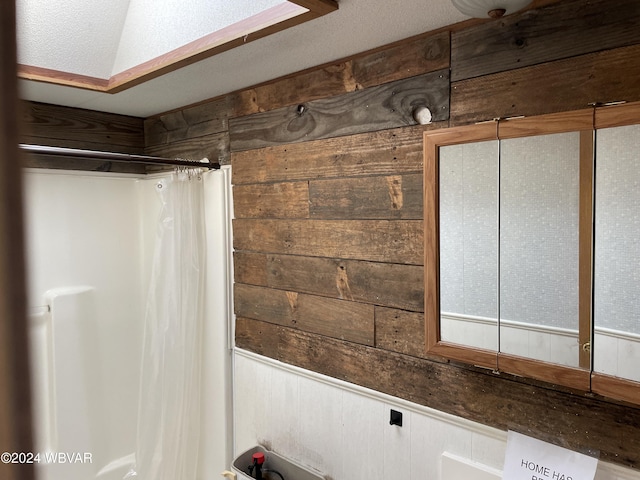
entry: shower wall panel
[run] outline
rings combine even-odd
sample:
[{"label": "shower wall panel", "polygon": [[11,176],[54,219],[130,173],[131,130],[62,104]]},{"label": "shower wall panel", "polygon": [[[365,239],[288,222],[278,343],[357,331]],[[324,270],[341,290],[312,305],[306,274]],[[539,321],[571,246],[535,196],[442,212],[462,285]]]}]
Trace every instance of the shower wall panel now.
[{"label": "shower wall panel", "polygon": [[[42,171],[27,171],[24,176],[26,212],[29,306],[37,312],[49,311],[48,326],[39,323],[32,363],[47,374],[48,390],[34,384],[37,396],[35,404],[50,406],[49,427],[43,430],[41,423],[36,429],[36,444],[47,453],[89,453],[92,462],[66,466],[64,478],[70,480],[91,476],[134,452],[143,321],[142,252],[143,232],[140,226],[139,196],[136,177]],[[61,311],[55,300],[61,292],[91,291],[91,303],[81,302],[82,310],[71,308],[79,295],[71,295]],[[59,466],[46,462],[37,470],[40,478],[58,480]],[[71,441],[74,425],[84,423],[83,442]],[[43,348],[51,348],[51,355],[42,355]]]}]

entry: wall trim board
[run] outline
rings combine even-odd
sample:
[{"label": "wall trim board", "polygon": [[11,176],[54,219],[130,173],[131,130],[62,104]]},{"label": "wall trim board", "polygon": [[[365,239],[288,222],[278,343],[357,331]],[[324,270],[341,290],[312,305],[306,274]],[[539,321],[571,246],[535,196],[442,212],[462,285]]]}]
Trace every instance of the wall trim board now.
[{"label": "wall trim board", "polygon": [[[268,367],[308,379],[313,381],[376,401],[382,402],[398,409],[422,415],[477,434],[486,437],[506,443],[507,439],[507,431],[499,429],[476,422],[429,407],[349,382],[309,370],[262,355],[240,347],[234,347],[234,357],[241,357]],[[600,461],[598,465],[598,472],[607,478],[615,478],[619,480],[637,480],[639,474],[635,470],[605,461]]]}]

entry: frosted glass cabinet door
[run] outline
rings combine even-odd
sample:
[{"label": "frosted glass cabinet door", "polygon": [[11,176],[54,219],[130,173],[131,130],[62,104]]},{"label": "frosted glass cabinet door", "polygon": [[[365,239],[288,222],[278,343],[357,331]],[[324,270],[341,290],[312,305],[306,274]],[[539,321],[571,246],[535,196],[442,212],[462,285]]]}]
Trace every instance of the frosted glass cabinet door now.
[{"label": "frosted glass cabinet door", "polygon": [[596,160],[594,283],[594,371],[640,382],[640,281],[640,125],[624,126],[596,130]]},{"label": "frosted glass cabinet door", "polygon": [[440,147],[439,180],[440,287],[440,331],[442,341],[495,351],[498,347],[497,311],[498,280],[497,276],[498,256],[498,157],[499,142],[495,140],[465,144]]},{"label": "frosted glass cabinet door", "polygon": [[567,366],[579,367],[579,343],[578,339],[579,319],[579,210],[580,188],[580,132],[571,132],[501,140],[500,145],[500,197],[499,282],[500,352]]}]

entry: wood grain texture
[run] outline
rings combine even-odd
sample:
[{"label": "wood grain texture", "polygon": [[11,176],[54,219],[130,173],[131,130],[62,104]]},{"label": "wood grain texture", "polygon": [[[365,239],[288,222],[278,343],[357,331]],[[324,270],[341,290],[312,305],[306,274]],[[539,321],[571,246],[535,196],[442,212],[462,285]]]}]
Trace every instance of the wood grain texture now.
[{"label": "wood grain texture", "polygon": [[422,182],[422,175],[418,174],[401,175],[349,178],[313,181],[309,182],[310,217],[316,219],[422,219],[423,209]]},{"label": "wood grain texture", "polygon": [[54,157],[29,154],[23,152],[22,162],[22,166],[26,168],[40,168],[70,170],[99,172],[127,173],[143,175],[149,172],[148,166],[139,163],[113,162],[102,160],[94,160],[70,158],[66,158],[59,156]]},{"label": "wood grain texture", "polygon": [[640,382],[625,379],[602,374],[596,372],[592,372],[591,377],[591,387],[592,391],[598,394],[632,404],[637,406],[638,402],[638,392],[640,388]]},{"label": "wood grain texture", "polygon": [[233,190],[234,213],[236,218],[309,218],[309,182],[279,182],[281,183],[242,185],[236,185]]},{"label": "wood grain texture", "polygon": [[311,101],[301,106],[293,106],[233,119],[229,121],[231,151],[240,151],[282,144],[300,142],[393,128],[405,125],[413,125],[417,123],[412,117],[413,110],[419,106],[426,106],[431,110],[434,122],[448,119],[449,101],[449,73],[447,69],[333,97]]},{"label": "wood grain texture", "polygon": [[145,149],[145,154],[154,156],[159,156],[167,158],[180,158],[188,160],[199,160],[203,158],[208,158],[212,163],[216,161],[222,165],[229,164],[230,158],[228,136],[225,132],[205,136],[192,138],[187,140],[173,142],[169,144],[152,146]]},{"label": "wood grain texture", "polygon": [[591,103],[605,103],[622,100],[633,101],[640,100],[640,44],[572,58],[453,83],[451,94],[451,125],[462,125],[495,118],[525,115],[530,116],[585,108]]},{"label": "wood grain texture", "polygon": [[234,232],[234,246],[236,250],[270,253],[377,261],[392,263],[420,265],[423,261],[423,238],[422,221],[414,220],[389,221],[385,220],[352,220],[348,221],[328,220],[280,220],[258,219],[236,219],[233,224]]},{"label": "wood grain texture", "polygon": [[640,43],[640,4],[635,0],[572,0],[504,17],[498,21],[486,23],[453,33],[451,40],[451,74],[453,82],[576,56]]},{"label": "wood grain texture", "polygon": [[291,2],[297,4],[310,10],[320,15],[329,13],[338,9],[338,3],[333,0],[290,0]]},{"label": "wood grain texture", "polygon": [[640,123],[640,102],[632,102],[618,105],[604,106],[595,110],[595,116],[594,120],[596,129],[630,125]]},{"label": "wood grain texture", "polygon": [[234,118],[281,108],[354,91],[359,88],[353,76],[351,61],[344,61],[331,64],[305,71],[235,93],[230,96],[230,117]]},{"label": "wood grain texture", "polygon": [[375,314],[375,346],[378,348],[417,357],[425,357],[424,319],[424,315],[419,313],[389,308],[380,307],[376,307]]},{"label": "wood grain texture", "polygon": [[433,33],[425,34],[357,55],[348,59],[312,68],[232,94],[230,117],[239,117],[255,113],[267,111],[351,92],[447,68],[449,67],[449,31]]},{"label": "wood grain texture", "polygon": [[22,114],[23,134],[20,139],[21,143],[31,143],[65,147],[93,149],[102,149],[116,152],[142,154],[144,149],[143,120],[140,118],[54,105],[24,101],[22,105]]},{"label": "wood grain texture", "polygon": [[541,380],[551,384],[563,385],[584,392],[588,392],[590,388],[590,373],[589,369],[577,368],[545,362],[503,353],[498,353],[498,370],[512,374]]},{"label": "wood grain texture", "polygon": [[529,117],[500,120],[497,126],[499,139],[521,138],[521,137],[545,135],[560,133],[593,130],[594,111],[593,107],[581,110],[555,113]]},{"label": "wood grain texture", "polygon": [[377,175],[397,175],[422,172],[422,136],[424,131],[446,127],[448,122],[439,122],[432,125],[407,127],[302,143],[271,147],[243,152],[232,152],[231,157],[234,185],[253,183],[298,180]]},{"label": "wood grain texture", "polygon": [[168,144],[174,142],[228,131],[228,96],[223,98],[211,101],[205,103],[145,119],[144,124],[145,146],[149,147]]},{"label": "wood grain texture", "polygon": [[503,430],[514,430],[577,451],[598,450],[602,459],[640,469],[640,410],[578,394],[559,391],[525,383],[517,378],[428,360],[324,337],[320,337],[289,328],[246,319],[239,319],[236,328],[238,346],[275,359],[395,396]]},{"label": "wood grain texture", "polygon": [[107,92],[109,83],[108,79],[99,78],[51,69],[35,66],[22,64],[18,66],[18,77],[24,79],[83,89],[102,92]]},{"label": "wood grain texture", "polygon": [[352,68],[353,76],[359,88],[367,88],[385,83],[394,81],[444,69],[448,69],[450,64],[450,40],[448,30],[433,34],[421,35],[357,57],[352,60]]},{"label": "wood grain texture", "polygon": [[350,301],[337,300],[329,298],[237,283],[234,288],[235,312],[237,316],[254,319],[287,326],[323,336],[332,337],[360,344],[374,345],[374,306]]},{"label": "wood grain texture", "polygon": [[[578,315],[579,319],[578,336],[579,347],[578,349],[579,367],[591,369],[591,334],[593,326],[592,317],[593,293],[592,283],[593,269],[594,211],[594,147],[595,139],[593,130],[580,131],[579,199],[579,241],[578,262],[579,266],[578,275]],[[589,348],[584,347],[589,343]]]},{"label": "wood grain texture", "polygon": [[236,252],[234,257],[235,281],[242,283],[359,302],[418,312],[423,311],[423,270],[421,266],[302,256]]}]

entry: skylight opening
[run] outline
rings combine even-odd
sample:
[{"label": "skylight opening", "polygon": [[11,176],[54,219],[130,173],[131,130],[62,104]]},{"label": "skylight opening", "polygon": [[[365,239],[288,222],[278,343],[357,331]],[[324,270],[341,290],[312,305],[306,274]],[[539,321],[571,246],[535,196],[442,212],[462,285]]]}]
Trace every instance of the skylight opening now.
[{"label": "skylight opening", "polygon": [[54,3],[41,0],[17,0],[19,77],[27,79],[113,93],[117,92],[203,59],[321,16],[337,9],[335,0],[191,0],[187,7],[182,0],[113,0],[106,2],[79,0],[58,0]]}]

